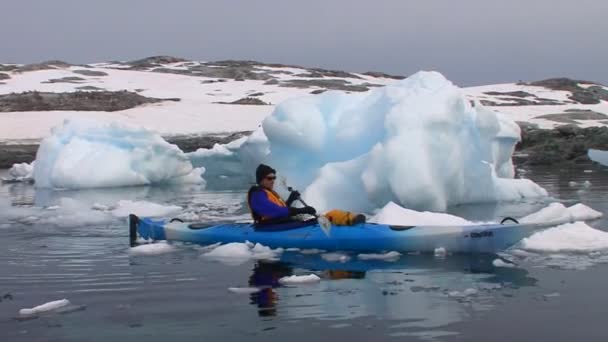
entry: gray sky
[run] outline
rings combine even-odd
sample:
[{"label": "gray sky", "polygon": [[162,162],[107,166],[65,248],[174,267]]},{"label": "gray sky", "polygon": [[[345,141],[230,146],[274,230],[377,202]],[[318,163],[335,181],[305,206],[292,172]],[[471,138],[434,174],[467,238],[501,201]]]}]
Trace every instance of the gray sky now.
[{"label": "gray sky", "polygon": [[199,60],[245,59],[356,71],[371,70],[406,75],[422,69],[439,71],[459,85],[473,85],[563,76],[600,82],[608,85],[608,0],[384,0],[367,1],[351,0],[223,0],[216,1],[194,0],[51,0],[4,0],[0,17],[0,62],[28,63],[56,59],[77,63],[135,59],[155,55],[170,55]]}]

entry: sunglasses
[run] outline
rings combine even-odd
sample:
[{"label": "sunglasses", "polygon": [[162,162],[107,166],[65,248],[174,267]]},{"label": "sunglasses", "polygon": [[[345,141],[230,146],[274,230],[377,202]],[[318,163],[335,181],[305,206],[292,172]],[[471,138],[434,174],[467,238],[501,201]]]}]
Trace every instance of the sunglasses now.
[{"label": "sunglasses", "polygon": [[265,177],[265,179],[269,180],[273,181],[271,180],[276,180],[277,177],[275,176],[267,176],[269,177]]}]

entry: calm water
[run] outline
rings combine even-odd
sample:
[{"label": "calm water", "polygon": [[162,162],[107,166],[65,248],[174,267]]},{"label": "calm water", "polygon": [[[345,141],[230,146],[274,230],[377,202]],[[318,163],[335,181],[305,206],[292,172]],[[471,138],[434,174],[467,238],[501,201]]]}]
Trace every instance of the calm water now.
[{"label": "calm water", "polygon": [[[142,200],[180,205],[202,218],[242,218],[247,216],[242,206],[243,193],[225,192],[207,192],[197,187],[161,189],[139,188],[69,192],[37,192],[28,184],[0,185],[0,198],[11,203],[0,208],[0,341],[140,341],[193,340],[214,341],[273,340],[288,338],[292,341],[327,340],[339,338],[359,341],[374,340],[417,340],[510,341],[514,340],[605,341],[608,337],[608,327],[605,323],[608,312],[608,268],[597,255],[549,255],[518,260],[518,268],[497,268],[492,265],[495,255],[449,255],[442,259],[429,255],[406,255],[397,262],[363,262],[352,256],[349,262],[329,262],[319,254],[285,253],[280,263],[252,262],[231,266],[201,258],[203,252],[199,246],[179,245],[174,253],[151,256],[130,256],[126,225],[123,219],[99,221],[91,203],[113,204],[121,199]],[[608,214],[608,172],[596,167],[587,167],[592,173],[582,169],[528,169],[525,176],[544,186],[555,198],[568,204],[581,203]],[[452,208],[450,212],[473,220],[490,220],[508,216],[519,217],[546,206],[547,201],[486,205],[471,205]],[[72,304],[65,312],[44,314],[32,319],[17,319],[19,310],[66,297]],[[277,281],[282,275],[318,274],[323,280],[318,284],[288,287],[278,286]],[[39,208],[59,203],[61,197],[69,197],[90,205],[55,212]],[[237,294],[229,292],[228,287],[264,287],[258,294]],[[570,187],[568,181],[592,182],[590,188]],[[602,219],[589,224],[600,229],[608,228],[608,220]],[[477,292],[466,297],[462,292],[472,288]]]}]

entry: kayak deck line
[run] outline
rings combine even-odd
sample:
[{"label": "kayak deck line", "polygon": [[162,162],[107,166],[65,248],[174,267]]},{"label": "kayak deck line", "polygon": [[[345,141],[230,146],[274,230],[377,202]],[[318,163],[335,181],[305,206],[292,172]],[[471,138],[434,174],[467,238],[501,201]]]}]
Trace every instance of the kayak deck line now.
[{"label": "kayak deck line", "polygon": [[138,237],[148,240],[158,240],[179,241],[207,245],[218,243],[245,242],[259,243],[272,248],[286,248],[319,249],[330,251],[373,252],[391,251],[404,252],[433,252],[438,248],[443,248],[452,253],[493,253],[507,249],[527,237],[540,230],[555,226],[566,222],[520,223],[512,218],[506,218],[500,223],[472,225],[450,225],[404,226],[370,223],[364,223],[351,226],[332,226],[330,234],[326,234],[316,221],[279,224],[269,231],[266,226],[261,229],[252,223],[217,222],[187,223],[179,219],[169,220],[148,218],[130,214],[129,219],[129,237],[131,246],[136,246]]}]

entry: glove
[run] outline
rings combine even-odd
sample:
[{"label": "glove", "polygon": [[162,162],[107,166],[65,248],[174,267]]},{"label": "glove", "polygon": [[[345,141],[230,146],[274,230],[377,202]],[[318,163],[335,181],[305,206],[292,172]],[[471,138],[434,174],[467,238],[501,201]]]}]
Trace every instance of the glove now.
[{"label": "glove", "polygon": [[316,210],[312,207],[309,206],[302,208],[296,208],[290,207],[289,210],[289,216],[292,216],[302,214],[314,215],[316,214]]},{"label": "glove", "polygon": [[316,215],[316,209],[310,206],[306,206],[308,207],[301,208],[301,212],[304,214],[312,215]]},{"label": "glove", "polygon": [[291,204],[295,201],[300,198],[301,195],[300,194],[297,190],[291,192],[286,202],[287,206],[291,206]]}]

